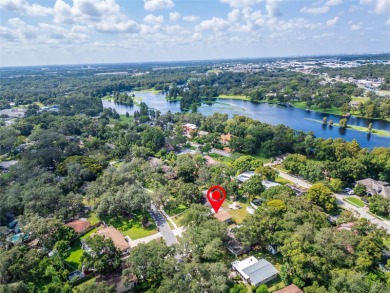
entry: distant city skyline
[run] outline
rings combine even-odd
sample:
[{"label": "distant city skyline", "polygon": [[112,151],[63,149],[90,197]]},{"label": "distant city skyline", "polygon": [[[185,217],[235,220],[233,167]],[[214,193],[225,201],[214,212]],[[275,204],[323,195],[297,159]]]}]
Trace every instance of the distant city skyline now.
[{"label": "distant city skyline", "polygon": [[390,52],[390,0],[321,0],[317,1],[293,0],[137,0],[130,1],[120,0],[43,0],[39,1],[19,0],[0,0],[0,66],[13,66],[114,63],[181,61],[222,59],[278,57],[375,53]]}]

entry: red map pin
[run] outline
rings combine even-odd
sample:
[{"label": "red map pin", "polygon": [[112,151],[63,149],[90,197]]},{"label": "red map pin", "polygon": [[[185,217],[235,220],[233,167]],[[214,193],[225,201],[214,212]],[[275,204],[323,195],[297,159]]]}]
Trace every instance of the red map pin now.
[{"label": "red map pin", "polygon": [[211,187],[210,187],[207,192],[207,198],[212,207],[216,213],[217,213],[226,198],[226,192],[223,187],[216,185]]}]

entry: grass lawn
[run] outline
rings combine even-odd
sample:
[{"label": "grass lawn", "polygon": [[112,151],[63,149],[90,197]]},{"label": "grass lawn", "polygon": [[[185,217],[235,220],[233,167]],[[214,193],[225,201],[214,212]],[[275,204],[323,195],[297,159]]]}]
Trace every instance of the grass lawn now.
[{"label": "grass lawn", "polygon": [[251,100],[247,97],[243,95],[220,95],[217,97],[215,98],[222,99],[229,99],[244,100],[249,101]]},{"label": "grass lawn", "polygon": [[186,206],[182,205],[180,205],[176,207],[170,207],[168,204],[167,207],[164,208],[164,210],[170,217],[183,213],[187,208]]},{"label": "grass lawn", "polygon": [[75,270],[80,268],[81,263],[80,261],[83,251],[81,247],[81,240],[85,239],[97,231],[97,228],[95,228],[90,231],[78,239],[74,241],[72,247],[71,245],[70,253],[69,257],[66,259],[66,263],[72,268],[69,268],[70,271]]},{"label": "grass lawn", "polygon": [[387,249],[389,249],[390,251],[390,238],[386,238],[388,239],[383,239],[383,242],[386,247],[387,245]]},{"label": "grass lawn", "polygon": [[363,97],[351,96],[352,101],[356,101],[363,102],[363,103],[368,101],[371,99],[367,97]]},{"label": "grass lawn", "polygon": [[263,163],[267,163],[271,162],[271,159],[265,156],[263,153],[259,152],[253,155],[250,156],[254,157],[257,160],[262,162]]},{"label": "grass lawn", "polygon": [[142,223],[142,219],[143,215],[139,214],[135,214],[133,218],[117,217],[107,218],[101,219],[108,225],[110,225],[121,231],[123,235],[128,236],[133,240],[149,236],[157,233],[156,226],[153,220],[149,214],[147,214],[148,222],[149,223],[148,227],[143,227]]},{"label": "grass lawn", "polygon": [[[178,227],[182,226],[181,225],[181,223],[180,223],[183,216],[183,214],[179,215],[181,216],[176,216],[171,218],[175,223],[177,226]],[[171,227],[172,229],[174,228],[172,227]]]},{"label": "grass lawn", "polygon": [[292,182],[282,177],[278,176],[275,181],[278,183],[282,184],[283,185],[287,184],[291,184]]},{"label": "grass lawn", "polygon": [[11,173],[1,173],[0,176],[1,179],[6,180],[7,180],[11,177]]},{"label": "grass lawn", "polygon": [[355,197],[346,197],[345,200],[346,201],[355,205],[359,207],[363,207],[365,206],[364,202],[359,199]]},{"label": "grass lawn", "polygon": [[96,277],[97,276],[93,277],[90,279],[89,279],[86,281],[79,284],[73,288],[73,292],[76,292],[76,289],[80,286],[91,284],[95,283],[96,281]]},{"label": "grass lawn", "polygon": [[89,215],[88,220],[91,225],[95,225],[96,224],[100,221],[96,215],[96,213],[95,212],[91,212]]},{"label": "grass lawn", "polygon": [[120,122],[129,123],[132,121],[133,121],[133,117],[132,116],[126,117],[126,115],[122,115],[124,114],[120,115],[120,119],[119,120]]},{"label": "grass lawn", "polygon": [[248,213],[246,210],[246,208],[249,204],[244,201],[246,200],[243,199],[238,201],[240,205],[242,208],[237,210],[229,209],[227,206],[233,202],[229,200],[225,200],[225,201],[222,206],[225,209],[230,213],[235,223],[238,224],[242,223],[246,217],[247,217]]},{"label": "grass lawn", "polygon": [[227,165],[230,165],[234,160],[232,158],[219,155],[220,154],[212,153],[208,153],[208,157],[209,156],[215,160],[219,162],[223,163]]}]

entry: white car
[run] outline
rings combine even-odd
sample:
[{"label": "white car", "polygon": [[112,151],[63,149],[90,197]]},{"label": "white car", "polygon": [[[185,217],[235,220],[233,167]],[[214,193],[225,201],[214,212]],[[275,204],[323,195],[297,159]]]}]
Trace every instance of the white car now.
[{"label": "white car", "polygon": [[352,190],[351,190],[347,193],[350,195],[354,195],[354,191]]},{"label": "white car", "polygon": [[343,191],[346,193],[350,192],[351,190],[351,188],[345,188]]}]

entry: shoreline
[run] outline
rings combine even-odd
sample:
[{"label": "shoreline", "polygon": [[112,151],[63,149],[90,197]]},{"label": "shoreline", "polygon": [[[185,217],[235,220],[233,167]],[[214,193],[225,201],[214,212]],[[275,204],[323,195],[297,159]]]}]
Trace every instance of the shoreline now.
[{"label": "shoreline", "polygon": [[[372,128],[371,134],[378,135],[376,136],[390,137],[390,132],[385,130],[373,129]],[[369,134],[368,129],[367,127],[364,127],[352,125],[347,125],[346,129],[352,129],[361,132]],[[304,119],[322,124],[324,123],[320,120],[313,119],[309,118],[304,118]],[[340,126],[339,123],[333,123],[333,127],[338,127]],[[328,122],[326,125],[329,126]]]}]

